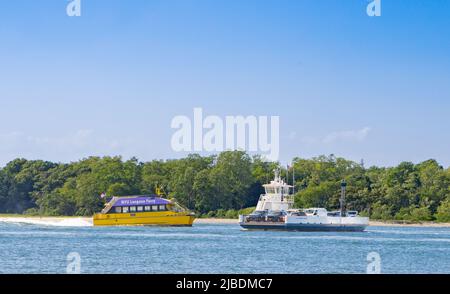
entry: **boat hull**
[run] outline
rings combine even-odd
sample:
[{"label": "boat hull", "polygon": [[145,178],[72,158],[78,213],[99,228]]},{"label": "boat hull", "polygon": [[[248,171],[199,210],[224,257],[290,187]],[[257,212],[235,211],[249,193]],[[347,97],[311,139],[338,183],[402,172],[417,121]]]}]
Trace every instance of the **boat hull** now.
[{"label": "boat hull", "polygon": [[252,230],[274,230],[293,231],[316,232],[361,232],[366,229],[367,225],[360,225],[354,224],[350,225],[332,224],[287,224],[283,223],[279,224],[273,223],[263,223],[265,224],[257,223],[240,223],[240,226],[245,229]]},{"label": "boat hull", "polygon": [[130,225],[163,226],[192,226],[195,217],[190,214],[185,214],[166,212],[143,212],[139,213],[126,213],[98,214],[94,215],[93,220],[94,226],[122,226]]}]

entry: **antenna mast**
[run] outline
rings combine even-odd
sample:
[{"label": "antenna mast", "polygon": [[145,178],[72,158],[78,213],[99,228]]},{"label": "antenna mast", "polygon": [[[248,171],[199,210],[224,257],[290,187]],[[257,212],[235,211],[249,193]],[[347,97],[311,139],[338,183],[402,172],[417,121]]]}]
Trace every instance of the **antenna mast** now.
[{"label": "antenna mast", "polygon": [[295,194],[295,172],[294,163],[292,163],[292,175],[293,183],[292,181],[293,190],[293,194]]},{"label": "antenna mast", "polygon": [[286,172],[286,184],[288,184],[289,178],[289,165],[287,165]]},{"label": "antenna mast", "polygon": [[347,184],[345,180],[342,180],[341,185],[341,190],[340,207],[340,211],[341,217],[344,217],[346,213],[345,204],[346,188]]}]

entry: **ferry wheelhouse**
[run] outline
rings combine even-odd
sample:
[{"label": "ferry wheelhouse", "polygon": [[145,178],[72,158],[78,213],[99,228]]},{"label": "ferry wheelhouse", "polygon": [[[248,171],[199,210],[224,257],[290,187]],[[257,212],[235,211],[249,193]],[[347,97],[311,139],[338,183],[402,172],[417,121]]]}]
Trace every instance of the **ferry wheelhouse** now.
[{"label": "ferry wheelhouse", "polygon": [[162,198],[156,195],[144,195],[140,196],[136,196],[114,197],[107,203],[101,213],[93,215],[93,222],[94,226],[134,225],[148,225],[171,226],[192,226],[194,219],[194,214],[180,205],[175,201]]},{"label": "ferry wheelhouse", "polygon": [[345,211],[345,183],[342,184],[341,207],[340,211],[329,212],[324,208],[294,209],[294,198],[291,192],[292,187],[283,181],[279,175],[279,171],[275,171],[275,178],[268,184],[263,185],[266,193],[260,196],[258,203],[254,212],[248,215],[239,215],[239,222],[242,228],[256,230],[285,230],[308,231],[364,231],[369,223],[369,218],[365,217],[360,217],[356,211]]}]

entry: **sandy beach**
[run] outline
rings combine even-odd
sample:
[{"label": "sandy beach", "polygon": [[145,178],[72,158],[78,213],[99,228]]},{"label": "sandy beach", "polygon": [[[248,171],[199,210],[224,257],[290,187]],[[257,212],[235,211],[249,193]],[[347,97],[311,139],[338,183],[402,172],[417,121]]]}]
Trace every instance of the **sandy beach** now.
[{"label": "sandy beach", "polygon": [[[18,223],[42,225],[67,226],[92,226],[92,217],[47,217],[25,216],[12,216],[8,215],[4,216],[0,215],[0,222],[7,223]],[[450,223],[436,223],[432,222],[412,223],[406,223],[391,221],[370,221],[370,226],[400,227],[450,227]],[[199,218],[195,220],[194,224],[238,224],[238,219],[227,219],[205,218]]]},{"label": "sandy beach", "polygon": [[207,218],[197,218],[199,219],[195,219],[194,224],[237,224],[239,223],[238,219],[225,219]]}]

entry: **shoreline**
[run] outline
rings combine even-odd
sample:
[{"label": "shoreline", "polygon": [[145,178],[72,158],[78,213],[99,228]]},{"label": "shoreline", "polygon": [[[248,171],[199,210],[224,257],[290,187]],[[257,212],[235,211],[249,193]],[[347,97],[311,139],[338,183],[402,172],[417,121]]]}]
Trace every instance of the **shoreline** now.
[{"label": "shoreline", "polygon": [[[63,226],[74,226],[78,224],[92,225],[92,217],[63,216],[43,216],[41,217],[37,216],[15,215],[0,215],[0,222],[9,223],[24,223],[47,224],[53,224]],[[450,228],[450,223],[423,222],[421,223],[410,223],[395,221],[384,221],[374,220],[369,222],[369,226],[396,227],[437,227]],[[207,218],[196,218],[193,224],[238,224],[238,219]]]}]

